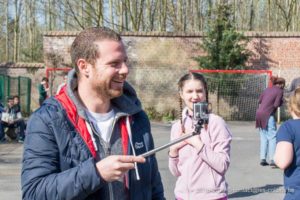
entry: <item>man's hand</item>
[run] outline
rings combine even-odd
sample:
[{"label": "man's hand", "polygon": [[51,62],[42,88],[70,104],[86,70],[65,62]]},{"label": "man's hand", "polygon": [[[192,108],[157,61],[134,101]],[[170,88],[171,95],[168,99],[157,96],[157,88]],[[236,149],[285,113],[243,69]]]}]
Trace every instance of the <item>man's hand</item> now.
[{"label": "man's hand", "polygon": [[140,163],[144,163],[146,159],[140,156],[128,156],[116,155],[112,155],[96,163],[96,167],[100,175],[105,181],[110,182],[118,180],[123,177],[125,173],[129,170],[134,168],[134,164],[135,162]]}]

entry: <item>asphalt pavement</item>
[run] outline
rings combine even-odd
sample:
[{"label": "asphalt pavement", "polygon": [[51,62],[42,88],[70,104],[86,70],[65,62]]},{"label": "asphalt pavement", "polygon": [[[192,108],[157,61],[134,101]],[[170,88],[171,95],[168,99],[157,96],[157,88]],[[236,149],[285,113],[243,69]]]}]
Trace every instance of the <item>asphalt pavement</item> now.
[{"label": "asphalt pavement", "polygon": [[[231,152],[231,164],[226,176],[229,187],[229,199],[238,200],[278,200],[283,199],[284,194],[283,183],[283,177],[281,169],[273,169],[269,166],[263,167],[259,165],[259,136],[258,131],[254,127],[254,122],[227,122],[230,130],[233,134],[233,138]],[[0,199],[15,200],[21,199],[20,174],[23,145],[18,143],[6,143],[4,144],[0,144]],[[167,149],[164,149],[156,154],[165,190],[165,195],[167,200],[173,200],[174,198],[173,190],[177,179],[171,175],[168,169],[168,164]],[[154,138],[156,147],[166,144],[169,140],[169,137],[171,125],[169,124],[152,122],[152,131]]]}]

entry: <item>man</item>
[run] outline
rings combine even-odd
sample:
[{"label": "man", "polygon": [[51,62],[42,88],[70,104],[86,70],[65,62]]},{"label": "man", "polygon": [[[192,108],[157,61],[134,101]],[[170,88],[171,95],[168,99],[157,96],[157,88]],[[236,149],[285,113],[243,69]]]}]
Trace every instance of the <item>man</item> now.
[{"label": "man", "polygon": [[163,188],[155,156],[146,157],[136,156],[154,148],[153,139],[150,133],[150,123],[138,100],[135,92],[131,86],[125,81],[128,74],[127,57],[124,46],[119,35],[107,28],[90,28],[81,32],[75,39],[71,47],[72,62],[75,69],[71,70],[68,76],[67,85],[60,94],[45,101],[42,107],[31,116],[27,126],[27,134],[24,146],[24,154],[21,180],[22,184],[23,199],[84,199],[121,200],[125,199],[136,200],[164,199]]},{"label": "man", "polygon": [[48,78],[44,77],[43,77],[41,82],[38,86],[39,98],[39,105],[41,106],[44,101],[46,100],[47,96],[47,91],[49,90],[48,85]]},{"label": "man", "polygon": [[[17,129],[17,138],[18,142],[23,143],[25,136],[25,124],[20,111],[20,107],[15,106],[14,101],[14,100],[16,96],[12,97],[8,97],[7,101],[7,105],[4,110],[4,111],[2,114],[0,131],[0,135],[3,136],[4,136],[4,128],[6,127],[10,128]],[[15,139],[15,136],[12,138]],[[19,98],[18,95],[17,98]]]}]

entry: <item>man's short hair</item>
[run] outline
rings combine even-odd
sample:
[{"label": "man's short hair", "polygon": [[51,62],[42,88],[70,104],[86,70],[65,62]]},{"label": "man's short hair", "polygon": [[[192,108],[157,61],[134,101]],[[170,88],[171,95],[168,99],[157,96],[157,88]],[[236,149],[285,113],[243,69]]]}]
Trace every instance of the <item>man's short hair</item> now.
[{"label": "man's short hair", "polygon": [[18,98],[19,99],[21,98],[17,95],[15,95],[14,94],[13,99]]},{"label": "man's short hair", "polygon": [[104,27],[92,27],[94,28],[90,28],[86,29],[79,33],[73,42],[71,46],[71,55],[72,65],[75,66],[75,69],[77,73],[79,72],[77,64],[78,59],[84,59],[91,64],[94,65],[96,60],[100,55],[99,54],[97,45],[94,43],[97,41],[102,41],[107,39],[108,40],[121,41],[121,38],[119,34],[112,30],[108,28]]}]

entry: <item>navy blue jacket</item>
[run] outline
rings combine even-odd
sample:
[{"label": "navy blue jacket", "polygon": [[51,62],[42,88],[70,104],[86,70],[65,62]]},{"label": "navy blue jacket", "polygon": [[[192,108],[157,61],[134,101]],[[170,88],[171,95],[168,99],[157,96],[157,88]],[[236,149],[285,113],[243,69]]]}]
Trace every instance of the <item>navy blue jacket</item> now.
[{"label": "navy blue jacket", "polygon": [[[24,144],[24,151],[21,180],[22,188],[22,197],[29,200],[58,199],[109,199],[107,194],[108,192],[107,182],[103,180],[97,171],[95,165],[97,161],[87,144],[82,137],[69,118],[66,110],[56,98],[53,97],[46,100],[41,108],[34,112],[30,118],[27,127],[27,135]],[[134,170],[129,170],[129,196],[131,200],[148,200],[155,199],[160,200],[165,199],[163,188],[155,156],[149,156],[144,164],[138,164],[138,168],[140,180],[136,180],[136,175]],[[140,109],[135,109],[135,112],[130,114],[126,107],[123,113],[128,113],[131,117],[132,141],[137,156],[154,148],[153,138],[152,138],[149,121],[145,113]],[[124,90],[124,95],[113,100],[112,105],[120,110],[120,102],[127,104],[137,104],[138,100],[131,97],[136,95],[128,83]],[[78,113],[74,113],[76,119],[80,117]],[[129,147],[128,154],[133,154]],[[75,88],[70,87],[64,90],[70,90]]]}]

